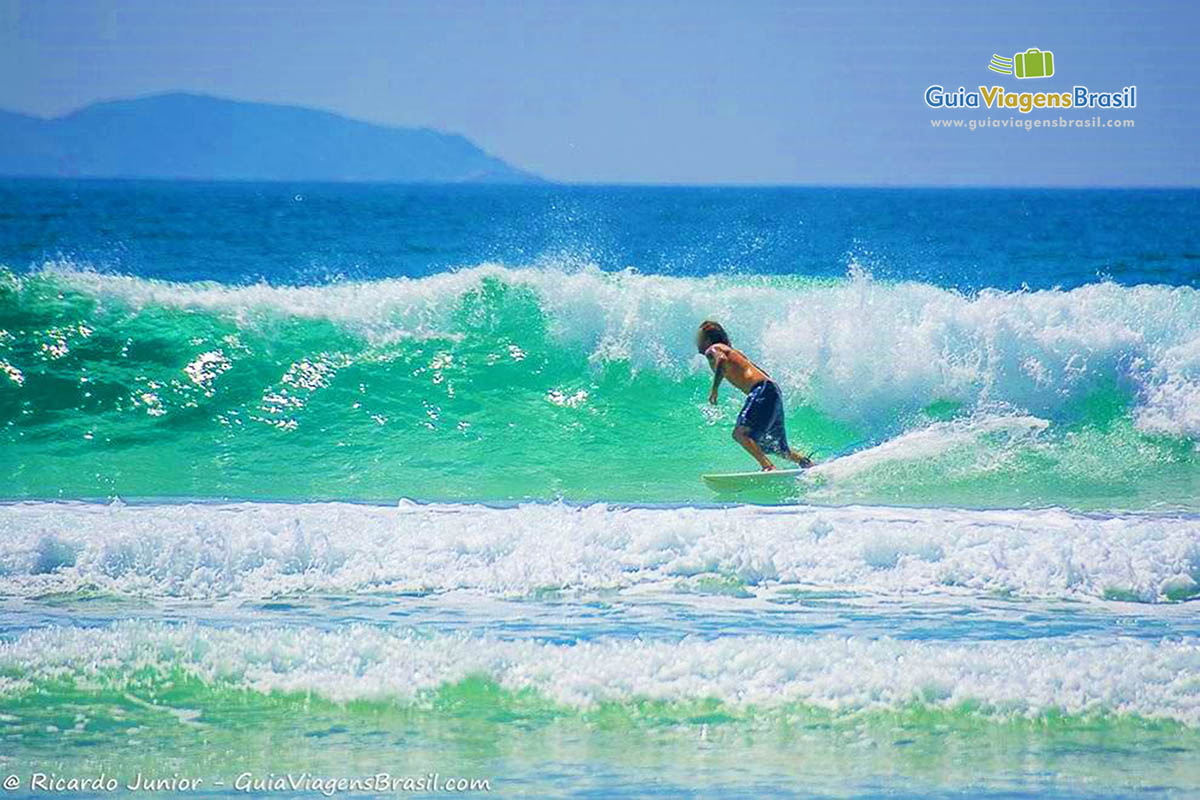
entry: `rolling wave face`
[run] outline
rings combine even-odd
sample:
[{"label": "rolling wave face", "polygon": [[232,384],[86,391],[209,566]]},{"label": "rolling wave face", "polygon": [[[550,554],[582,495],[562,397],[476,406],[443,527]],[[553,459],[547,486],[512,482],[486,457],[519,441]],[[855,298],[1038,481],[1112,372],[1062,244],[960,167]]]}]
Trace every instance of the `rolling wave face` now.
[{"label": "rolling wave face", "polygon": [[219,629],[157,623],[122,623],[99,629],[56,628],[30,632],[0,646],[0,672],[19,670],[21,678],[0,683],[0,695],[10,699],[66,681],[113,691],[190,678],[212,688],[316,696],[337,702],[362,700],[405,705],[429,705],[431,692],[479,676],[511,693],[531,692],[557,706],[584,712],[606,704],[632,706],[640,702],[683,703],[714,699],[733,712],[814,708],[844,718],[867,712],[895,712],[916,707],[988,717],[1041,717],[1054,714],[1082,717],[1131,716],[1200,725],[1200,706],[1191,677],[1200,666],[1200,648],[1194,642],[1070,639],[957,644],[827,637],[800,640],[754,636],[711,640],[655,641],[600,641],[566,645],[465,636],[391,632],[360,625],[329,632],[309,628]]},{"label": "rolling wave face", "polygon": [[805,491],[812,500],[991,505],[1056,504],[1105,508],[1195,507],[1200,397],[1200,299],[1191,287],[1089,285],[1070,291],[962,294],[927,285],[878,283],[859,271],[837,282],[747,277],[678,278],[555,265],[518,269],[487,265],[426,278],[300,287],[177,284],[86,272],[67,264],[4,280],[0,299],[0,422],[17,458],[8,470],[17,496],[44,496],[51,486],[67,495],[211,495],[426,499],[554,497],[678,501],[703,497],[690,464],[736,468],[747,464],[726,437],[738,407],[731,393],[716,409],[703,404],[707,368],[692,346],[695,326],[703,318],[716,318],[785,388],[792,439],[820,454],[909,435],[927,443],[935,455],[919,464],[901,458],[902,448],[874,452],[869,468],[831,474]]},{"label": "rolling wave face", "polygon": [[436,592],[463,590],[499,597],[531,597],[549,588],[583,592],[656,586],[669,590],[681,582],[715,580],[766,596],[790,586],[882,595],[949,594],[1168,602],[1200,595],[1200,518],[1157,516],[1095,517],[1056,511],[966,511],[870,508],[724,509],[625,509],[597,506],[532,505],[509,509],[404,504],[392,508],[339,504],[277,504],[122,506],[34,503],[0,506],[0,595],[29,597],[94,591],[151,598],[265,598],[299,593]]}]

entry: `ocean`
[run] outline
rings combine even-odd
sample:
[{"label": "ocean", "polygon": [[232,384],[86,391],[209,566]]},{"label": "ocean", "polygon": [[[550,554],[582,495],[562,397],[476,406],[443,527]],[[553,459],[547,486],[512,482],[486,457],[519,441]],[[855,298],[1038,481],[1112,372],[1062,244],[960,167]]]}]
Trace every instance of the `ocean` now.
[{"label": "ocean", "polygon": [[[1195,797],[1200,789],[1200,191],[316,185],[7,180],[0,185],[0,772],[20,778],[14,796],[45,796],[31,780],[200,780],[207,796],[336,793],[551,797]],[[797,482],[735,495],[714,495],[698,475],[755,467],[729,436],[741,396],[727,385],[714,407],[693,332],[711,318],[782,386],[791,442],[819,462]]]}]

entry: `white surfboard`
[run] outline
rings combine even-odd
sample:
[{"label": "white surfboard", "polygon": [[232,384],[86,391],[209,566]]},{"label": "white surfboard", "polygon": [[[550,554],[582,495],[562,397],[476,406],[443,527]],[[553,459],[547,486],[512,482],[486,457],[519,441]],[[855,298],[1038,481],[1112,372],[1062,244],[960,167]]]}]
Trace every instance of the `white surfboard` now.
[{"label": "white surfboard", "polygon": [[772,487],[785,487],[795,482],[798,477],[808,470],[798,468],[796,469],[779,469],[768,471],[762,471],[702,474],[700,478],[712,489],[719,492],[731,492]]}]

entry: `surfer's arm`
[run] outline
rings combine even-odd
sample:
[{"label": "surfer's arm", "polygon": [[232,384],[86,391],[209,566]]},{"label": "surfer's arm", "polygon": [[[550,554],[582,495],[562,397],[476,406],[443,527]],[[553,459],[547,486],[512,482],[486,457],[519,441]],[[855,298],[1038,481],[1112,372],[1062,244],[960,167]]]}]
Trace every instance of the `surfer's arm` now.
[{"label": "surfer's arm", "polygon": [[723,372],[718,368],[714,373],[713,379],[709,395],[709,403],[715,405],[718,401],[718,388],[723,379]]},{"label": "surfer's arm", "polygon": [[709,403],[715,405],[718,401],[718,390],[723,378],[723,364],[727,357],[718,348],[714,347],[708,350],[706,354],[714,372],[713,379],[709,395]]}]

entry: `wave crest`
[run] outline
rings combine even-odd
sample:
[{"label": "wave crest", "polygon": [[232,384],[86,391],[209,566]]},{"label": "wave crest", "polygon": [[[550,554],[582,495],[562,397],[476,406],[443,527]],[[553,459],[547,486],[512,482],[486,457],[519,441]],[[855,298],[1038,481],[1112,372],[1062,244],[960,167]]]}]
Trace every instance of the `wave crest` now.
[{"label": "wave crest", "polygon": [[839,717],[916,707],[950,710],[967,708],[984,717],[1034,717],[1055,713],[1085,716],[1128,715],[1200,725],[1200,704],[1191,677],[1200,667],[1200,647],[1191,642],[1100,641],[1083,637],[960,644],[826,637],[803,639],[757,636],[681,641],[598,641],[564,645],[461,635],[393,632],[357,625],[333,632],[303,628],[212,629],[191,624],[123,623],[100,629],[41,629],[0,645],[0,670],[19,670],[23,681],[0,688],[7,695],[30,691],[41,681],[67,678],[121,688],[132,680],[145,681],[148,672],[192,676],[206,683],[261,692],[310,693],[335,701],[370,700],[411,704],[440,687],[482,675],[510,692],[531,690],[563,707],[585,710],[605,703],[672,702],[714,699],[732,708],[774,709],[797,705],[829,710]]},{"label": "wave crest", "polygon": [[[486,264],[425,278],[293,287],[180,284],[84,271],[59,263],[37,274],[102,301],[192,309],[233,317],[248,326],[263,312],[337,322],[375,341],[438,336],[452,339],[463,332],[463,301],[493,285],[535,295],[552,341],[584,354],[594,365],[617,361],[678,376],[705,369],[692,344],[697,323],[705,318],[721,319],[739,345],[768,367],[794,397],[832,417],[860,425],[877,434],[894,432],[902,422],[933,403],[1007,407],[1055,419],[1065,416],[1091,393],[1107,389],[1130,394],[1136,401],[1135,417],[1144,430],[1178,436],[1200,436],[1196,398],[1200,396],[1200,294],[1191,287],[1088,285],[1067,291],[984,292],[971,296],[925,284],[877,282],[859,270],[842,282],[755,276],[687,278],[603,271],[593,266],[515,268]],[[530,331],[506,330],[517,341]]]},{"label": "wave crest", "polygon": [[103,506],[73,504],[27,503],[0,507],[0,593],[24,596],[91,589],[146,597],[261,598],[298,592],[433,591],[469,590],[494,595],[525,596],[550,586],[584,591],[665,584],[711,574],[763,589],[800,585],[882,594],[954,593],[1158,601],[1180,600],[1200,593],[1200,518],[1165,516],[1096,517],[1057,511],[969,511],[872,508],[670,509],[529,505],[506,509],[450,505],[384,507],[340,504],[282,504]]}]

